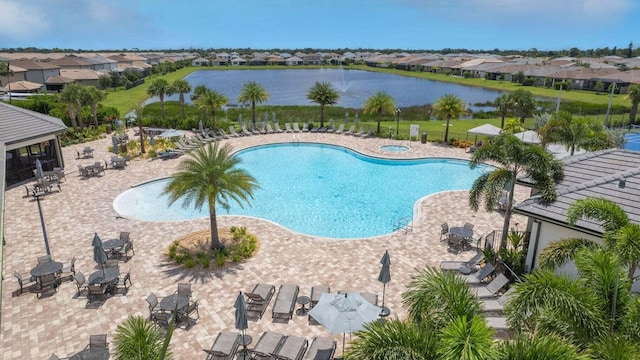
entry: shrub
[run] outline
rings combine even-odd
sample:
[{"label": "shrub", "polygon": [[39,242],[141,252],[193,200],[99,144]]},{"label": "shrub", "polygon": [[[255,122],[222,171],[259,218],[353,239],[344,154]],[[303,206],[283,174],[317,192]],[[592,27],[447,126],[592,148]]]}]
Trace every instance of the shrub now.
[{"label": "shrub", "polygon": [[194,259],[190,258],[185,260],[184,265],[187,268],[193,268],[195,266],[196,262]]},{"label": "shrub", "polygon": [[215,261],[217,266],[221,267],[225,265],[226,261],[226,257],[223,252],[220,251],[215,254]]},{"label": "shrub", "polygon": [[200,259],[200,262],[203,268],[209,268],[210,266],[210,258],[207,256]]}]

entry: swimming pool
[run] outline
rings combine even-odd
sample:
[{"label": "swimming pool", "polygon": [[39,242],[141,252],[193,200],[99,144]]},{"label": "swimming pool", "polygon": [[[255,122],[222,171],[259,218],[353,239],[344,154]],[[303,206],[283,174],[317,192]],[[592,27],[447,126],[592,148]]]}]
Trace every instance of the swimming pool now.
[{"label": "swimming pool", "polygon": [[640,151],[640,133],[631,133],[625,135],[625,141],[624,148],[630,150],[635,150]]},{"label": "swimming pool", "polygon": [[[401,218],[412,215],[415,202],[426,195],[449,190],[468,190],[476,178],[490,167],[482,165],[471,171],[467,161],[450,159],[389,160],[365,156],[345,148],[331,145],[301,143],[297,144],[279,144],[260,146],[240,151],[236,155],[243,161],[239,166],[254,176],[261,188],[255,191],[251,205],[243,209],[233,204],[228,214],[258,217],[278,223],[294,231],[310,235],[332,238],[361,238],[381,235],[392,232],[394,223]],[[113,207],[122,217],[150,221],[175,221],[207,217],[206,205],[202,212],[182,207],[180,201],[168,208],[167,196],[160,196],[169,179],[163,179],[138,186],[125,191],[114,200]],[[224,209],[218,209],[219,216],[227,213]]]},{"label": "swimming pool", "polygon": [[408,147],[401,145],[384,145],[380,147],[382,150],[392,152],[402,152],[407,151],[410,149]]}]

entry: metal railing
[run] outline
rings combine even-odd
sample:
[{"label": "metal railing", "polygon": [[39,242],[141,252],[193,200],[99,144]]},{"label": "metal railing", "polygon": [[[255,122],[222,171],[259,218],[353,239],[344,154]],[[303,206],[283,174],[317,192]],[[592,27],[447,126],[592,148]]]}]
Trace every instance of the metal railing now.
[{"label": "metal railing", "polygon": [[399,231],[400,230],[404,230],[405,234],[409,232],[412,232],[413,228],[413,219],[410,215],[406,217],[402,218],[394,222],[393,227],[393,232]]},{"label": "metal railing", "polygon": [[[511,248],[511,244],[507,241],[504,245],[502,242],[502,230],[494,230],[488,234],[483,238],[483,242],[482,247],[484,249],[490,248],[496,250],[503,248]],[[514,231],[517,235],[522,235],[522,244],[528,244],[529,242],[530,232],[524,231]]]}]

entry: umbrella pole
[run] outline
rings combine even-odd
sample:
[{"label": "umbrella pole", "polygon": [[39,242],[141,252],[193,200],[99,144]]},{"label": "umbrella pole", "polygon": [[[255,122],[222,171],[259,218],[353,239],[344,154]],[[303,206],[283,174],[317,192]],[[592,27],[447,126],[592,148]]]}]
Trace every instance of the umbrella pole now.
[{"label": "umbrella pole", "polygon": [[342,358],[344,359],[345,342],[346,333],[343,333],[343,339],[342,354]]}]

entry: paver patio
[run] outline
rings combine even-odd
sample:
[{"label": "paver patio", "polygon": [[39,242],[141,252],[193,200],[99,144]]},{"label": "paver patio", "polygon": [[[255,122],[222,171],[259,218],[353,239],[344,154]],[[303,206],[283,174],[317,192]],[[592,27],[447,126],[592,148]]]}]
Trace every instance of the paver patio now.
[{"label": "paver patio", "polygon": [[[152,291],[159,296],[169,295],[176,290],[178,282],[191,282],[195,299],[199,300],[200,320],[188,330],[176,329],[170,343],[175,359],[204,358],[203,348],[209,348],[220,330],[234,330],[234,301],[239,291],[248,291],[258,282],[274,284],[292,283],[300,285],[300,295],[309,295],[312,285],[328,285],[333,290],[354,290],[375,292],[382,296],[382,284],[377,281],[381,257],[386,249],[391,255],[391,281],[387,286],[385,304],[391,308],[392,316],[405,317],[407,312],[401,307],[401,295],[415,270],[447,260],[471,258],[473,252],[451,255],[439,240],[440,224],[445,221],[452,225],[474,223],[476,236],[502,227],[503,218],[499,213],[473,212],[468,208],[466,191],[439,193],[422,199],[416,204],[413,233],[398,232],[374,238],[351,240],[324,239],[295,233],[279,225],[259,219],[233,216],[220,216],[219,227],[244,226],[261,240],[260,250],[251,260],[218,272],[182,270],[167,262],[164,253],[171,241],[185,233],[208,228],[208,219],[174,222],[145,222],[119,218],[111,206],[114,198],[134,184],[171,175],[181,159],[161,160],[135,159],[123,170],[107,170],[103,176],[84,179],[79,176],[76,164],[85,165],[110,158],[107,148],[111,145],[110,137],[87,144],[63,148],[67,174],[61,192],[45,196],[41,202],[53,258],[66,264],[76,255],[76,269],[87,275],[96,270],[90,242],[95,231],[105,240],[117,236],[120,231],[129,231],[135,245],[135,255],[126,263],[119,264],[123,272],[131,267],[132,286],[126,296],[116,295],[88,306],[85,297],[76,298],[76,285],[72,282],[64,282],[55,295],[39,299],[31,292],[16,297],[17,281],[13,276],[13,271],[28,272],[36,263],[36,257],[45,253],[36,202],[25,196],[24,185],[6,190],[5,237],[3,273],[0,358],[47,359],[53,352],[62,357],[70,356],[85,347],[91,334],[106,333],[110,343],[116,327],[132,314],[148,316],[146,297]],[[299,134],[300,142],[318,142],[346,146],[365,154],[390,158],[449,157],[468,159],[469,155],[462,150],[431,143],[423,144],[412,142],[410,151],[401,153],[384,152],[380,145],[409,143],[385,139],[359,139],[341,134]],[[248,333],[255,339],[264,331],[270,330],[311,339],[315,336],[330,336],[322,326],[308,326],[307,317],[294,315],[288,324],[272,322],[270,305],[261,321],[249,323]],[[292,134],[273,134],[225,140],[237,150],[261,144],[292,141]],[[75,159],[75,149],[89,145],[96,149],[93,159]],[[517,187],[516,198],[519,202],[527,197],[528,189]],[[523,228],[526,219],[515,216],[511,223],[519,222]]]}]

